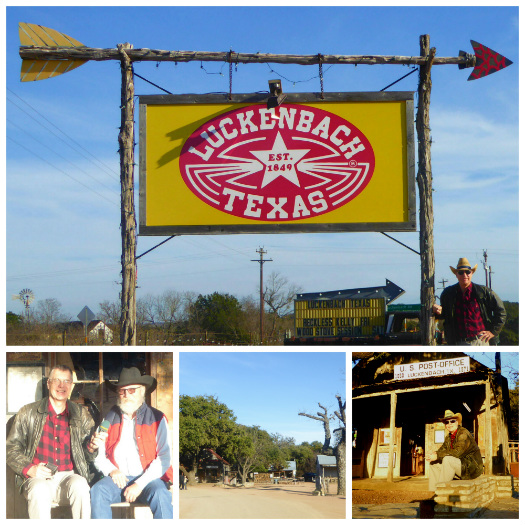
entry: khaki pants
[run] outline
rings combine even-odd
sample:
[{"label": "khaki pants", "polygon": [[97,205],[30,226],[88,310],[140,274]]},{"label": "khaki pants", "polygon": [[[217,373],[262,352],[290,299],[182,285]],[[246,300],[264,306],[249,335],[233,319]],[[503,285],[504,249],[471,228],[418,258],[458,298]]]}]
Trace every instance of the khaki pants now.
[{"label": "khaki pants", "polygon": [[456,474],[459,478],[461,475],[461,460],[452,456],[445,456],[441,463],[430,464],[429,475],[429,491],[435,492],[437,483],[452,481]]},{"label": "khaki pants", "polygon": [[90,489],[86,479],[72,471],[57,472],[51,479],[31,478],[25,481],[23,488],[23,494],[28,502],[28,513],[30,519],[51,519],[51,507],[52,503],[71,506],[73,519],[90,519],[91,512],[90,503]]}]

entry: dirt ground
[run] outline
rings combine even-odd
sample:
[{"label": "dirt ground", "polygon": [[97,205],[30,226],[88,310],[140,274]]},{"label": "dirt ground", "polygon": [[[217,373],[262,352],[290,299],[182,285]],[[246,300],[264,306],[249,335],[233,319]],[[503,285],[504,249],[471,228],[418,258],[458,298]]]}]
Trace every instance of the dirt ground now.
[{"label": "dirt ground", "polygon": [[397,503],[407,503],[418,502],[432,497],[433,492],[426,491],[404,492],[395,490],[391,491],[387,490],[380,490],[376,491],[366,490],[352,490],[352,504],[374,504]]},{"label": "dirt ground", "polygon": [[399,478],[392,482],[378,479],[354,479],[352,483],[352,504],[374,504],[397,503],[408,503],[415,502],[431,498],[434,492],[428,491],[428,480],[420,476],[421,477],[409,477]]},{"label": "dirt ground", "polygon": [[322,497],[311,495],[316,485],[312,483],[299,483],[295,485],[264,485],[246,488],[200,484],[179,492],[179,519],[205,519],[209,518],[222,519],[320,519],[344,519],[346,515],[346,497],[331,495]]}]

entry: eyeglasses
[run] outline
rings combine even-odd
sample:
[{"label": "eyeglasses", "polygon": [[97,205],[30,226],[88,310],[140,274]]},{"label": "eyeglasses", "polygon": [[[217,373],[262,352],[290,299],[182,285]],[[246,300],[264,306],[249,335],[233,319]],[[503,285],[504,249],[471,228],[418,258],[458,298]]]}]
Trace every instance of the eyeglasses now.
[{"label": "eyeglasses", "polygon": [[70,386],[73,382],[73,381],[68,379],[64,380],[63,380],[56,378],[51,378],[53,379],[48,379],[50,383],[51,383],[55,385],[63,384],[67,386]]},{"label": "eyeglasses", "polygon": [[471,271],[469,270],[461,270],[457,271],[457,274],[460,275],[467,274],[465,275],[470,275],[471,273]]},{"label": "eyeglasses", "polygon": [[453,419],[445,421],[445,423],[446,425],[451,424],[453,424],[457,422],[457,420],[456,419]]},{"label": "eyeglasses", "polygon": [[134,394],[137,389],[141,387],[136,387],[134,388],[130,388],[120,389],[119,388],[118,393],[120,396],[124,396],[126,392],[129,394]]}]

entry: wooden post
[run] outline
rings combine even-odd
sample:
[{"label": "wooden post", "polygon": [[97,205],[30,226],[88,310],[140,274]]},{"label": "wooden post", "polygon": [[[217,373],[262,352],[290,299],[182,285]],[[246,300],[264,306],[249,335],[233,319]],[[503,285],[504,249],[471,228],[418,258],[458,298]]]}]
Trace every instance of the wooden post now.
[{"label": "wooden post", "polygon": [[427,57],[426,63],[420,66],[418,93],[419,101],[416,119],[416,126],[418,141],[418,166],[417,181],[419,190],[420,210],[419,214],[420,230],[421,288],[420,292],[421,306],[421,341],[423,345],[434,345],[435,320],[432,314],[432,306],[434,302],[435,284],[434,285],[435,271],[433,224],[432,178],[431,159],[431,144],[429,120],[430,96],[432,83],[430,72],[436,52],[435,48],[429,49],[429,35],[421,35],[420,40],[420,54]]},{"label": "wooden post", "polygon": [[104,408],[104,399],[103,390],[104,390],[103,386],[104,382],[103,359],[103,352],[99,352],[99,389],[98,387],[99,393],[99,399],[101,415],[103,417],[105,413]]},{"label": "wooden post", "polygon": [[485,474],[492,475],[493,470],[492,465],[492,430],[491,419],[490,398],[491,394],[490,379],[490,375],[486,382],[485,387],[485,393],[486,397],[485,402]]},{"label": "wooden post", "polygon": [[387,478],[387,482],[393,482],[394,460],[394,453],[395,449],[394,445],[395,441],[395,430],[396,432],[395,424],[397,397],[397,393],[390,393],[390,432],[389,455],[389,460]]},{"label": "wooden post", "polygon": [[121,94],[121,126],[118,139],[119,143],[121,187],[121,228],[122,250],[121,260],[122,270],[121,312],[120,325],[120,345],[136,345],[136,223],[134,201],[134,90],[133,67],[130,59],[125,50],[133,48],[131,44],[126,43],[117,45],[121,59],[121,73],[122,77]]}]

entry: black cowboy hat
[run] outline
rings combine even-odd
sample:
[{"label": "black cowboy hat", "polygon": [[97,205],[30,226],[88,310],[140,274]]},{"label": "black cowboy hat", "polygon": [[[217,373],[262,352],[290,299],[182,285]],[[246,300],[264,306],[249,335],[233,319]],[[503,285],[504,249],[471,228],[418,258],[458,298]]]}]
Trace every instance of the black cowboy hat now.
[{"label": "black cowboy hat", "polygon": [[116,391],[121,388],[133,384],[145,386],[148,393],[153,391],[157,388],[157,383],[156,379],[148,375],[141,375],[139,369],[135,367],[123,368],[121,372],[117,383],[112,383],[107,380],[105,382],[109,389]]}]

